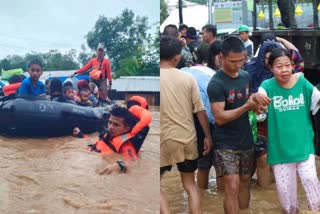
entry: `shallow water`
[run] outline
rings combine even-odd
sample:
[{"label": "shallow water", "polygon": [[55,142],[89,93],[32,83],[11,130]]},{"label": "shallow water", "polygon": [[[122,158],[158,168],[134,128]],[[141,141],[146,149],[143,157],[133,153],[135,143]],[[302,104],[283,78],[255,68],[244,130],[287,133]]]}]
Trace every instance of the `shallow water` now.
[{"label": "shallow water", "polygon": [[104,167],[109,163],[118,160],[118,156],[111,156],[107,158],[103,158],[97,154],[86,150],[86,145],[96,142],[98,134],[93,134],[87,139],[81,139],[70,136],[54,138],[30,139],[0,137],[0,213],[48,213],[52,214],[71,213],[159,213],[159,187],[160,183],[159,174],[159,108],[152,108],[153,120],[149,134],[146,139],[140,153],[141,159],[134,164],[128,174],[98,175],[96,172]]},{"label": "shallow water", "polygon": [[[280,204],[276,190],[276,187],[274,183],[270,185],[267,189],[262,189],[255,185],[255,179],[253,179],[251,187],[251,196],[250,205],[249,209],[241,210],[240,214],[277,214],[281,213],[281,209]],[[175,167],[171,172],[167,172],[165,173],[161,182],[162,189],[168,200],[171,213],[176,214],[182,214],[189,213],[188,200],[187,195],[183,189],[181,183],[180,176],[178,171]],[[201,190],[201,204],[203,213],[224,214],[223,205],[223,194],[217,190],[215,178],[214,173],[214,169],[211,169],[210,173],[209,182],[209,190]],[[307,211],[307,206],[305,194],[300,181],[298,178],[299,187],[298,190],[299,197],[298,195],[299,206],[301,213],[308,214],[313,212]],[[316,158],[317,169],[319,173],[320,167],[320,159]]]}]

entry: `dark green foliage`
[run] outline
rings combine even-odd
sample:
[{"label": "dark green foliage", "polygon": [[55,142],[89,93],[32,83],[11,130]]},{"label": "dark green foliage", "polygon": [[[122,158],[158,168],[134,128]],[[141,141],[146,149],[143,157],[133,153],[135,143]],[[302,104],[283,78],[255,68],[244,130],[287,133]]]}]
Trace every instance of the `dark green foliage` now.
[{"label": "dark green foliage", "polygon": [[160,0],[160,24],[162,24],[169,15],[168,12],[168,8],[166,3],[165,0]]},{"label": "dark green foliage", "polygon": [[34,58],[40,59],[43,63],[45,71],[62,70],[74,70],[87,63],[91,58],[95,57],[95,51],[99,43],[103,43],[107,49],[107,54],[111,62],[113,72],[116,76],[125,75],[138,75],[142,76],[147,75],[160,75],[159,58],[159,36],[158,29],[154,36],[150,36],[148,21],[147,17],[136,16],[131,10],[125,9],[120,16],[109,18],[101,15],[96,22],[92,30],[86,35],[88,50],[82,44],[80,53],[77,55],[76,50],[71,50],[64,55],[57,50],[51,50],[46,53],[41,53],[31,52],[22,57],[17,55],[8,56],[0,61],[0,69],[7,70],[17,68],[23,68],[26,72],[26,65]]},{"label": "dark green foliage", "polygon": [[79,64],[76,59],[76,52],[75,50],[71,50],[65,54],[63,54],[56,50],[50,50],[49,52],[45,53],[38,53],[34,52],[28,53],[24,56],[23,57],[16,55],[10,55],[0,61],[0,70],[6,70],[18,68],[22,68],[25,72],[27,70],[26,66],[31,60],[36,58],[42,61],[42,62],[44,66],[43,70],[45,71],[60,70],[74,70],[79,68]]},{"label": "dark green foliage", "polygon": [[[104,16],[100,16],[92,30],[86,35],[88,46],[94,51],[99,43],[103,43],[107,50],[107,54],[111,60],[113,70],[116,76],[116,77],[126,75],[132,76],[141,75],[148,75],[152,74],[159,75],[159,42],[154,41],[155,39],[146,31],[149,29],[147,17],[136,16],[131,10],[125,9],[120,16],[112,18],[108,18]],[[150,71],[150,69],[156,69],[156,71]]]}]

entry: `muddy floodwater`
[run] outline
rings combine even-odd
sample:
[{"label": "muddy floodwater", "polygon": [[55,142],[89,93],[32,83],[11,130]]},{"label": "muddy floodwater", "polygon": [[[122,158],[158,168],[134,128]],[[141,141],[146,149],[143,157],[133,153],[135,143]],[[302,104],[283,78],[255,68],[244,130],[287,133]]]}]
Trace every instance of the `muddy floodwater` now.
[{"label": "muddy floodwater", "polygon": [[[262,189],[255,185],[255,175],[252,184],[251,198],[250,205],[249,209],[243,210],[239,214],[281,214],[281,209],[280,204],[276,190],[275,182],[266,189]],[[188,200],[187,195],[183,189],[181,184],[180,177],[178,170],[175,168],[170,172],[165,173],[161,182],[163,190],[168,200],[171,213],[176,214],[183,214],[190,213],[188,207]],[[202,209],[204,214],[224,214],[223,205],[223,193],[217,191],[216,182],[214,174],[214,169],[211,169],[210,173],[209,184],[209,189],[201,191],[202,198],[201,199],[201,203]],[[298,191],[299,197],[298,195],[299,206],[302,214],[309,214],[320,213],[320,212],[313,212],[307,211],[307,205],[306,200],[305,193],[301,184],[300,180],[298,178]],[[318,175],[319,177],[320,169],[320,158],[317,157],[316,160]]]},{"label": "muddy floodwater", "polygon": [[89,213],[159,213],[159,188],[160,184],[159,173],[159,131],[159,108],[151,108],[154,118],[148,135],[140,152],[141,159],[133,164],[128,174],[98,175],[97,172],[109,163],[118,160],[119,156],[102,157],[95,153],[87,151],[87,144],[95,143],[98,133],[90,134],[88,139],[80,139],[69,136],[54,138],[28,139],[20,138],[9,138],[0,136],[0,214],[23,213],[46,213],[50,214]]}]

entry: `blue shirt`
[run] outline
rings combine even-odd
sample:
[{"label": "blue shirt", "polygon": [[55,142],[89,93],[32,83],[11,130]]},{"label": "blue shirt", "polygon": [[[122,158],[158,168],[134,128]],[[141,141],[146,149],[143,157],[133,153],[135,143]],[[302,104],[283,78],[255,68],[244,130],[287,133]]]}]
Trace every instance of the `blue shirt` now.
[{"label": "blue shirt", "polygon": [[215,120],[211,110],[211,107],[209,99],[207,92],[207,87],[209,82],[211,78],[216,72],[213,70],[207,67],[203,66],[195,66],[191,67],[185,67],[181,69],[183,71],[189,73],[191,73],[196,80],[197,83],[200,91],[200,95],[205,108],[208,119],[210,124],[214,125]]},{"label": "blue shirt", "polygon": [[18,95],[28,95],[39,96],[40,94],[44,94],[46,93],[45,89],[45,85],[40,81],[37,82],[37,86],[34,86],[30,77],[28,77],[22,81],[21,85],[18,91]]}]

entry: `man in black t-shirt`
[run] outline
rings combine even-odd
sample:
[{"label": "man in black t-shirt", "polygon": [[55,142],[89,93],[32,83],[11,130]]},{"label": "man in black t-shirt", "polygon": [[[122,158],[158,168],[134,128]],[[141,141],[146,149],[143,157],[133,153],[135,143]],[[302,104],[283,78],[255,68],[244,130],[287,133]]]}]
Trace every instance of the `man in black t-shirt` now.
[{"label": "man in black t-shirt", "polygon": [[214,153],[215,159],[214,164],[217,176],[223,176],[225,197],[224,204],[225,213],[239,213],[239,208],[242,209],[249,207],[250,191],[249,187],[251,176],[255,168],[255,154],[252,133],[248,118],[248,111],[257,106],[250,96],[249,87],[250,89],[250,76],[246,71],[240,70],[245,60],[245,49],[242,41],[238,38],[232,36],[222,42],[222,68],[213,76],[208,85],[207,91],[211,104],[212,111],[215,116],[215,128],[212,135],[214,138]]}]

